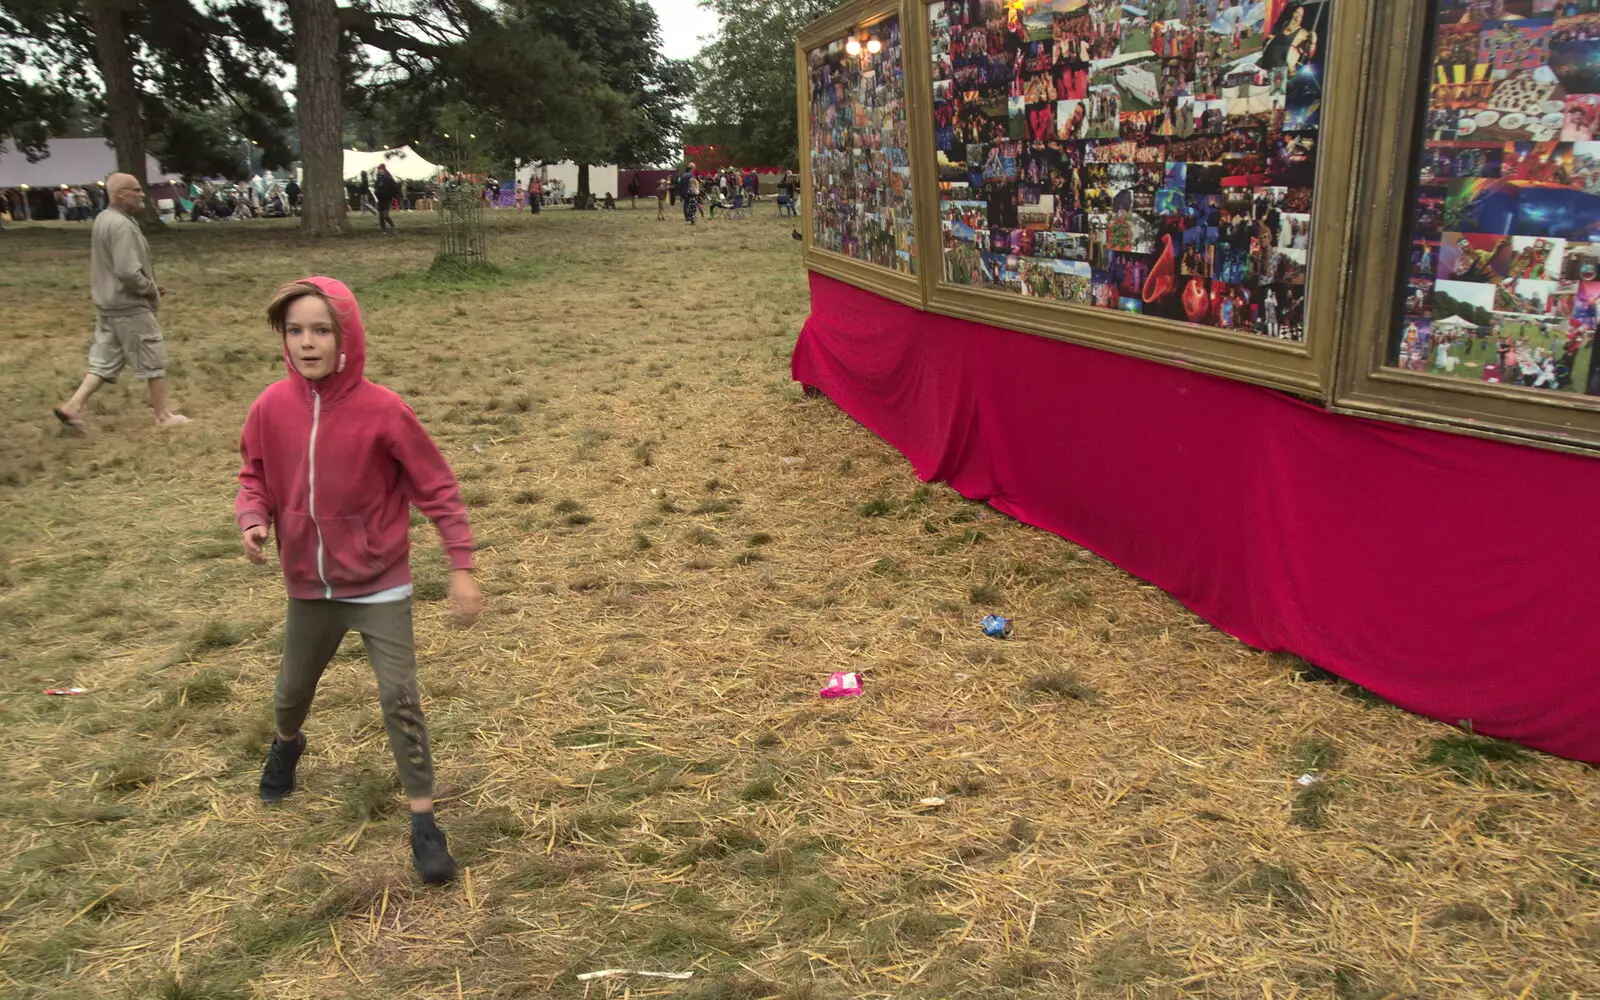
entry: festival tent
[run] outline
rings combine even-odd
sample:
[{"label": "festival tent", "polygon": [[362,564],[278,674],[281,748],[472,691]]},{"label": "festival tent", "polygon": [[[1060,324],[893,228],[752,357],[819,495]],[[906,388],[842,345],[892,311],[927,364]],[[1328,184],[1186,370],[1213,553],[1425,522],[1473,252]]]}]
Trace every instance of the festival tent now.
[{"label": "festival tent", "polygon": [[[54,138],[49,141],[47,155],[36,162],[31,162],[9,141],[0,142],[0,188],[20,188],[23,184],[33,188],[49,188],[61,185],[90,185],[103,180],[117,169],[115,148],[104,138]],[[149,184],[173,183],[180,179],[177,174],[165,174],[156,159],[146,154],[146,177]]]},{"label": "festival tent", "polygon": [[[526,185],[535,172],[541,171],[547,192],[549,183],[555,181],[561,182],[568,197],[575,195],[579,188],[579,175],[578,166],[570,160],[558,163],[546,164],[541,167],[525,166],[516,171],[516,179]],[[591,192],[597,199],[603,199],[608,193],[616,197],[621,195],[619,188],[619,171],[615,165],[590,165],[589,170]]]},{"label": "festival tent", "polygon": [[1433,321],[1432,328],[1436,331],[1448,331],[1452,330],[1469,331],[1475,331],[1479,329],[1478,324],[1473,323],[1458,316],[1452,316],[1445,319]]},{"label": "festival tent", "polygon": [[[52,138],[49,142],[47,155],[36,162],[31,162],[9,141],[0,141],[0,190],[28,188],[29,213],[33,218],[54,219],[56,212],[49,190],[65,185],[91,186],[101,182],[117,169],[115,148],[104,138]],[[159,207],[167,208],[182,190],[180,175],[163,172],[157,160],[146,154],[147,195]]]},{"label": "festival tent", "polygon": [[343,168],[345,180],[356,181],[363,171],[367,171],[370,180],[380,164],[387,166],[389,173],[398,181],[415,181],[436,180],[444,168],[430,162],[407,145],[396,148],[372,151],[343,150]]}]

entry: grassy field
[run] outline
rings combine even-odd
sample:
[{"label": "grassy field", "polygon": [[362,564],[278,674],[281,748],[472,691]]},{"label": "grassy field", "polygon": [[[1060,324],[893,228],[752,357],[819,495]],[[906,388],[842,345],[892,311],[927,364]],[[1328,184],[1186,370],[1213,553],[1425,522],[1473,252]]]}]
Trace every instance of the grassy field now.
[{"label": "grassy field", "polygon": [[[0,233],[4,439],[0,444],[0,994],[10,997],[323,998],[1168,998],[1554,1000],[1600,998],[1600,773],[1416,719],[1297,661],[1249,651],[1102,559],[916,479],[897,452],[788,380],[787,356],[808,307],[798,245],[765,205],[754,221],[688,228],[647,211],[494,218],[491,244],[504,276],[462,288],[426,278],[434,244],[424,220],[401,214],[398,240],[372,231],[318,245],[277,224],[190,226],[157,240],[176,404],[197,422],[177,433],[149,428],[141,386],[128,379],[97,397],[89,439],[63,434],[48,411],[80,379],[89,326],[86,227],[45,224]],[[363,300],[372,377],[404,393],[455,463],[478,531],[488,614],[467,630],[451,626],[432,527],[416,525],[419,653],[441,784],[440,820],[469,876],[443,891],[416,886],[374,686],[353,636],[329,672],[309,723],[302,793],[270,812],[255,798],[282,622],[281,580],[241,558],[231,515],[237,432],[251,399],[284,371],[260,311],[275,285],[310,271],[345,278]],[[839,669],[865,671],[865,697],[823,703],[816,691]],[[692,980],[575,978],[608,967],[696,973]],[[975,625],[991,609],[1019,620],[1015,640],[986,640]],[[86,697],[45,698],[55,684],[82,684]]]}]

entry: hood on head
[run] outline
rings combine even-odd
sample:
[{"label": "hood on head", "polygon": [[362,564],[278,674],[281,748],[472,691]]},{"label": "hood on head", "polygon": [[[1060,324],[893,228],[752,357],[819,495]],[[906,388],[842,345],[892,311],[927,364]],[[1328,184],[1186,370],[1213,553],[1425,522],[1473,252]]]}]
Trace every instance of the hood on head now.
[{"label": "hood on head", "polygon": [[300,374],[295,367],[286,342],[283,346],[285,361],[291,378],[308,392],[314,387],[324,400],[337,398],[363,379],[366,354],[365,332],[358,304],[352,292],[342,281],[328,277],[314,276],[298,279],[300,283],[313,285],[321,289],[331,304],[340,328],[339,348],[340,358],[335,372],[319,382],[313,383]]}]

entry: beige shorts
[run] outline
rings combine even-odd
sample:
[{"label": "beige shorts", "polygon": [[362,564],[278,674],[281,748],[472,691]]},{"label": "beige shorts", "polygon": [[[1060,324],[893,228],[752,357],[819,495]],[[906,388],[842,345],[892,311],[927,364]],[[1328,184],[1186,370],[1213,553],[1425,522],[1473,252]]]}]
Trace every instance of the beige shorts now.
[{"label": "beige shorts", "polygon": [[131,365],[135,376],[141,380],[164,378],[166,374],[167,354],[160,328],[155,315],[149,311],[130,314],[109,316],[98,315],[89,354],[89,372],[108,382],[114,382],[125,366]]}]

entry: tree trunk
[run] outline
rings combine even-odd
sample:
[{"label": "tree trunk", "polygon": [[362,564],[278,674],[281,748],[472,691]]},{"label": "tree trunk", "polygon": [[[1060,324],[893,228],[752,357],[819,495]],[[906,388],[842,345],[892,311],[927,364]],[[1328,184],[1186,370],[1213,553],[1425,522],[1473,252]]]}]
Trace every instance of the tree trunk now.
[{"label": "tree trunk", "polygon": [[591,207],[593,199],[590,178],[589,165],[585,163],[578,163],[577,167],[578,171],[578,190],[573,208],[585,210]]},{"label": "tree trunk", "polygon": [[288,0],[295,43],[297,80],[296,93],[298,131],[303,169],[301,228],[312,235],[336,235],[344,230],[346,206],[343,172],[342,82],[338,48],[340,33],[336,0]]},{"label": "tree trunk", "polygon": [[[89,7],[95,39],[97,62],[105,87],[109,127],[116,154],[118,171],[132,175],[147,190],[145,133],[139,90],[135,77],[133,59],[123,18],[124,6],[121,0],[92,0]],[[139,221],[144,228],[161,228],[161,221],[153,200],[147,196]]]}]

